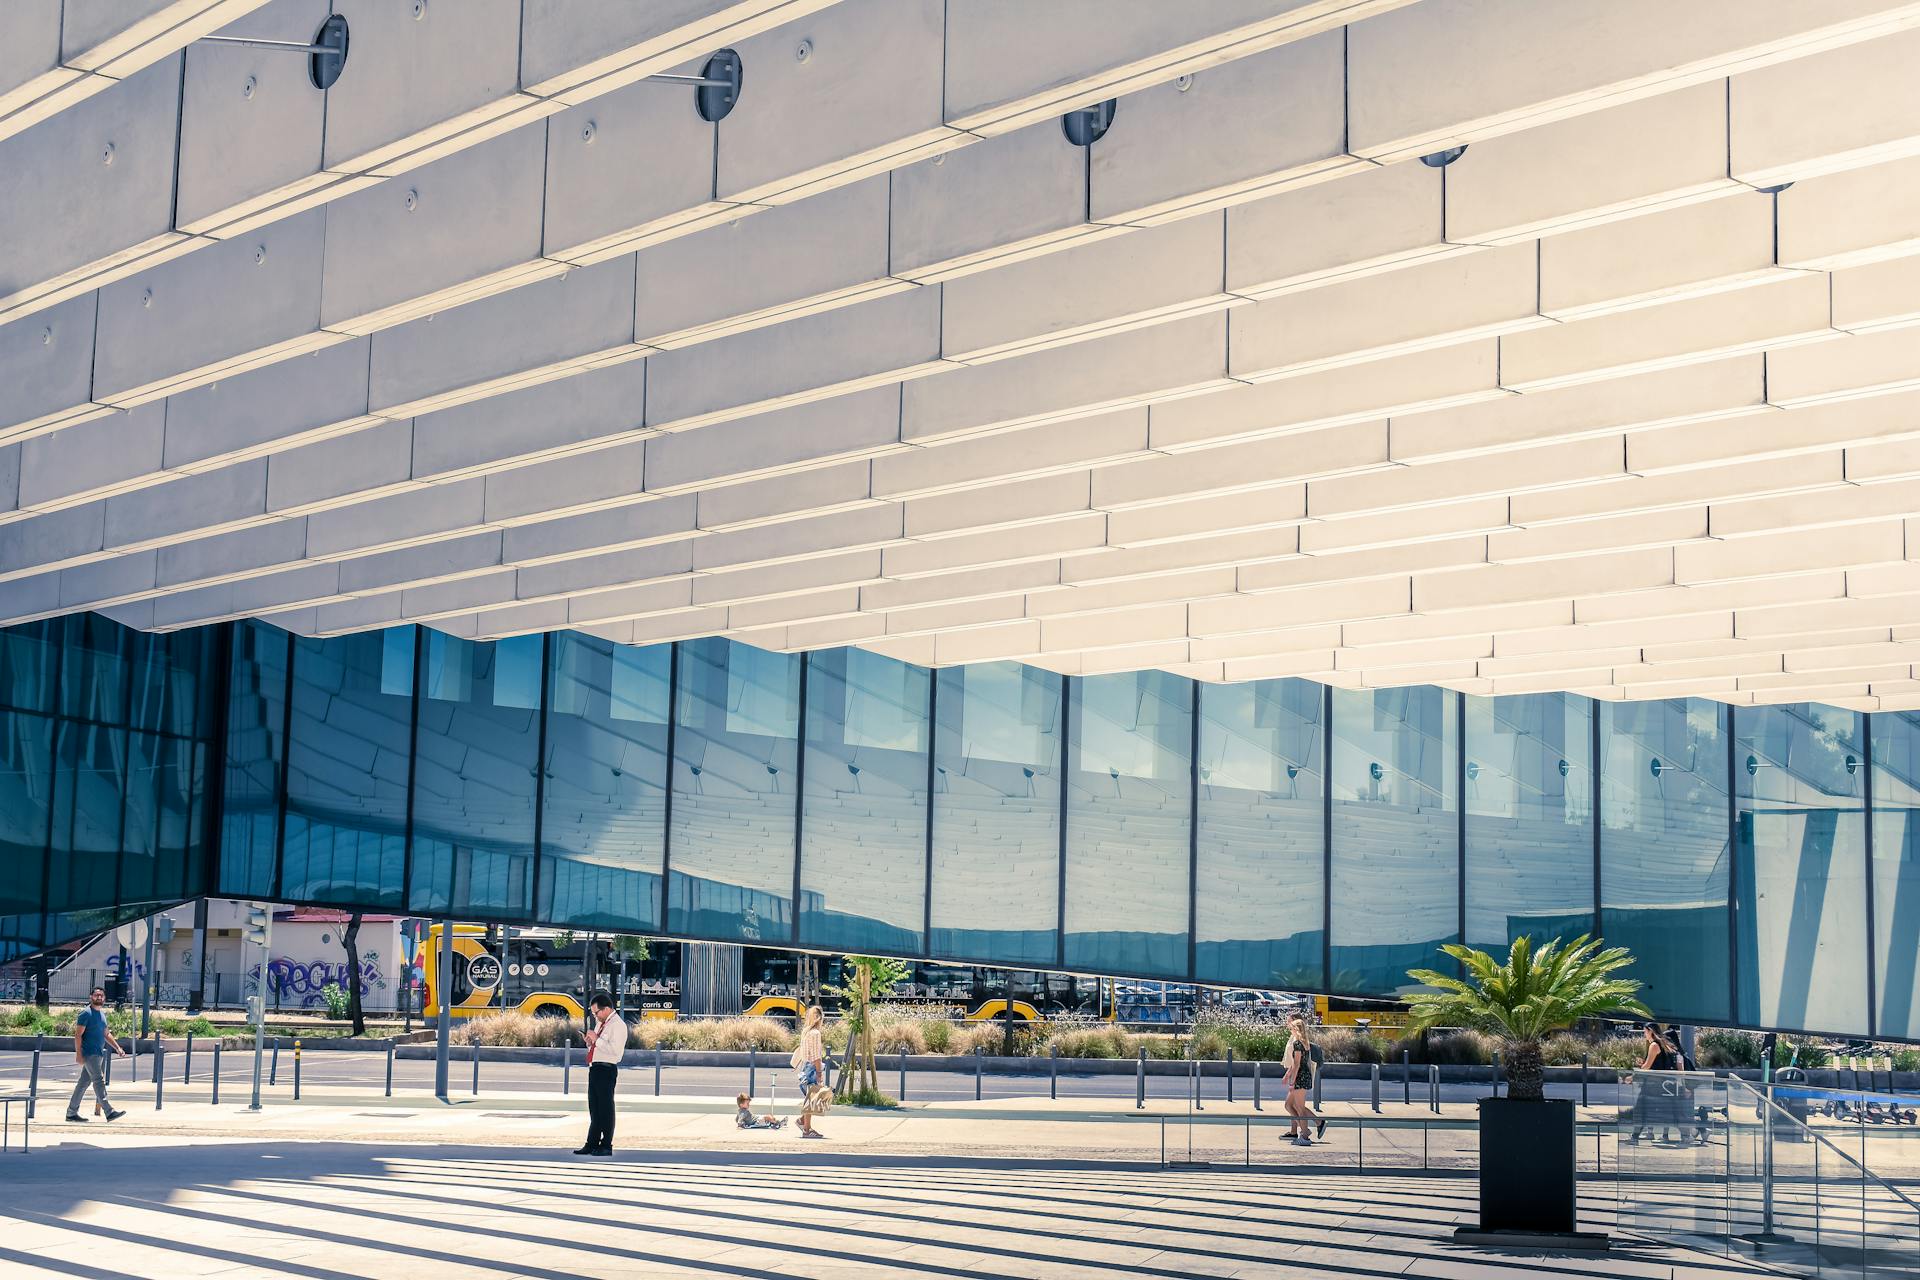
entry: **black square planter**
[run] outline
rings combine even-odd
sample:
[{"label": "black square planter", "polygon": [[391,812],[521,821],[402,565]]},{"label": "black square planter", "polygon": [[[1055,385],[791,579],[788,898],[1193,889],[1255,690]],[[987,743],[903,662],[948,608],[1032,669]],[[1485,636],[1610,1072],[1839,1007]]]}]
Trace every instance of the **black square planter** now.
[{"label": "black square planter", "polygon": [[1575,1147],[1575,1107],[1571,1099],[1515,1100],[1508,1098],[1480,1099],[1480,1231],[1535,1235],[1571,1235],[1576,1232]]}]

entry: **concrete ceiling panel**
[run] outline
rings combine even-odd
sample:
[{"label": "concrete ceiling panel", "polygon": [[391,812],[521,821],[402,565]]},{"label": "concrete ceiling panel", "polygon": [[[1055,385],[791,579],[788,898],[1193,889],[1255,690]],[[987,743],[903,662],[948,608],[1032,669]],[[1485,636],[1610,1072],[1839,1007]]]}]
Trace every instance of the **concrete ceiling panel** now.
[{"label": "concrete ceiling panel", "polygon": [[1345,37],[1332,30],[1131,94],[1118,102],[1112,128],[1089,149],[1088,216],[1095,222],[1148,225],[1182,218],[1286,188],[1373,167],[1346,152]]}]

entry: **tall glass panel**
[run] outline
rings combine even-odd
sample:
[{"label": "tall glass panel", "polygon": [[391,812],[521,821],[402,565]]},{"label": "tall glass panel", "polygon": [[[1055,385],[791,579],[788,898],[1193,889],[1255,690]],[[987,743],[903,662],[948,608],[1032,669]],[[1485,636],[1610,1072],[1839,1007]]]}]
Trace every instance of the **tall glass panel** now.
[{"label": "tall glass panel", "polygon": [[492,642],[474,642],[427,630],[424,641],[413,778],[413,857],[408,899],[413,910],[461,916],[531,917],[543,637],[534,635]]},{"label": "tall glass panel", "polygon": [[660,892],[664,851],[671,646],[631,647],[569,632],[553,635],[538,916],[542,921],[620,931],[655,932],[663,926]]},{"label": "tall glass panel", "polygon": [[1469,945],[1500,955],[1522,934],[1531,937],[1536,945],[1558,938],[1568,941],[1594,931],[1594,846],[1591,700],[1562,692],[1466,700],[1466,940]]},{"label": "tall glass panel", "polygon": [[222,794],[219,893],[239,898],[263,899],[273,893],[281,764],[284,757],[286,686],[291,639],[288,633],[261,622],[253,621],[234,624],[228,698],[224,788]]},{"label": "tall glass panel", "polygon": [[60,714],[97,723],[124,724],[127,717],[127,688],[132,631],[95,614],[83,614],[64,617],[63,653],[60,665]]},{"label": "tall glass panel", "polygon": [[1641,998],[1657,1013],[1673,1019],[1730,1020],[1728,895],[1729,877],[1728,745],[1723,705],[1701,699],[1601,703],[1602,932],[1608,944],[1628,946],[1636,958],[1627,975],[1646,984]]},{"label": "tall glass panel", "polygon": [[26,711],[50,712],[55,709],[57,675],[65,626],[65,619],[41,621],[0,629],[0,706]]},{"label": "tall glass panel", "polygon": [[158,791],[162,766],[161,740],[148,734],[131,733],[127,736],[128,754],[125,779],[121,861],[116,901],[123,903],[145,902],[155,898],[156,868],[156,844],[158,833]]},{"label": "tall glass panel", "polygon": [[778,654],[712,637],[680,645],[672,808],[669,836],[669,929],[675,932],[713,939],[762,942],[791,941],[801,664],[798,655]]},{"label": "tall glass panel", "polygon": [[411,738],[414,627],[402,627],[324,639],[300,638],[295,647],[288,750],[285,843],[279,897],[289,901],[331,902],[398,909],[404,905],[407,803]]},{"label": "tall glass panel", "polygon": [[1741,708],[1735,714],[1735,769],[1737,840],[1739,1021],[1755,1025],[1860,1033],[1867,1028],[1866,849],[1864,722],[1860,714],[1815,704]]},{"label": "tall glass panel", "polygon": [[1323,687],[1305,680],[1281,679],[1200,687],[1200,751],[1197,846],[1196,976],[1200,980],[1260,988],[1318,988],[1323,986],[1324,844]]},{"label": "tall glass panel", "polygon": [[1066,833],[1065,962],[1080,971],[1185,977],[1188,967],[1193,682],[1164,672],[1142,671],[1077,679],[1070,702],[1072,736]]},{"label": "tall glass panel", "polygon": [[123,819],[123,800],[128,748],[126,730],[62,720],[56,730],[55,799],[48,893],[50,913],[111,906],[115,901]]},{"label": "tall glass panel", "polygon": [[929,673],[924,669],[856,648],[810,654],[799,914],[801,943],[851,952],[915,953],[922,949],[925,895],[928,754],[932,731],[928,719]]},{"label": "tall glass panel", "polygon": [[934,794],[932,817],[931,954],[942,957],[976,959],[999,964],[1055,964],[1058,956],[1061,789],[1060,777],[1062,676],[1007,661],[943,669],[937,673]]},{"label": "tall glass panel", "polygon": [[1878,1001],[1877,1034],[1889,1037],[1920,1038],[1920,869],[1920,714],[1879,713],[1870,717],[1873,752],[1873,920],[1874,968]]},{"label": "tall glass panel", "polygon": [[0,710],[0,940],[10,939],[23,946],[37,944],[44,889],[43,872],[53,804],[53,719],[23,712]]},{"label": "tall glass panel", "polygon": [[1339,991],[1391,994],[1417,989],[1406,975],[1408,968],[1449,964],[1437,948],[1458,939],[1458,858],[1457,695],[1431,686],[1394,689],[1333,691],[1331,988]]}]

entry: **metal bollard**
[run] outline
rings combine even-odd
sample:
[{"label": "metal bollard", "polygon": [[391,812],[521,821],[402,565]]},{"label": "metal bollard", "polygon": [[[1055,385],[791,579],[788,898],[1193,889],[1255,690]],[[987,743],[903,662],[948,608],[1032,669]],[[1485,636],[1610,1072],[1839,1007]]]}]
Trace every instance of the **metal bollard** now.
[{"label": "metal bollard", "polygon": [[907,1056],[904,1050],[899,1054],[899,1084],[898,1101],[904,1102],[906,1100]]},{"label": "metal bollard", "polygon": [[1428,1070],[1428,1084],[1430,1109],[1437,1115],[1441,1111],[1439,1095],[1439,1065],[1430,1064]]},{"label": "metal bollard", "polygon": [[1231,1104],[1234,1100],[1234,1052],[1232,1048],[1228,1048],[1226,1055],[1226,1100]]},{"label": "metal bollard", "polygon": [[1588,1087],[1589,1055],[1583,1054],[1581,1061],[1581,1106],[1588,1106]]},{"label": "metal bollard", "polygon": [[479,1090],[480,1060],[480,1046],[476,1041],[470,1047],[470,1056],[472,1069],[471,1076],[471,1094],[477,1097]]},{"label": "metal bollard", "polygon": [[973,1052],[976,1065],[976,1100],[981,1100],[983,1093],[983,1058],[980,1048],[976,1047]]},{"label": "metal bollard", "polygon": [[220,1068],[223,1040],[216,1037],[214,1052],[214,1057],[211,1104],[217,1106],[219,1102]]},{"label": "metal bollard", "polygon": [[280,1037],[276,1036],[273,1040],[272,1051],[269,1068],[269,1078],[268,1082],[270,1086],[277,1084],[277,1065],[280,1048]]},{"label": "metal bollard", "polygon": [[1313,1064],[1313,1072],[1312,1105],[1316,1111],[1322,1107],[1322,1090],[1324,1078],[1324,1063],[1316,1060]]},{"label": "metal bollard", "polygon": [[1262,1109],[1261,1096],[1262,1061],[1257,1057],[1252,1064],[1252,1100],[1254,1110],[1258,1111]]},{"label": "metal bollard", "polygon": [[563,1096],[570,1094],[571,1051],[573,1046],[569,1040],[563,1047]]},{"label": "metal bollard", "polygon": [[657,1046],[654,1051],[654,1095],[657,1097],[661,1095],[661,1080],[662,1060],[661,1049]]},{"label": "metal bollard", "polygon": [[163,1057],[163,1049],[156,1035],[151,1074],[155,1089],[155,1111],[160,1111],[163,1107],[164,1072]]},{"label": "metal bollard", "polygon": [[45,1037],[43,1033],[37,1036],[31,1064],[28,1102],[26,1115],[29,1122],[34,1118],[37,1105],[37,1084],[40,1066],[41,1053]]},{"label": "metal bollard", "polygon": [[750,1101],[755,1095],[757,1059],[757,1047],[750,1046],[749,1051],[748,1074],[748,1087],[747,1091]]},{"label": "metal bollard", "polygon": [[1374,1113],[1381,1113],[1380,1087],[1381,1083],[1381,1073],[1379,1063],[1370,1065],[1371,1108]]},{"label": "metal bollard", "polygon": [[295,1101],[299,1101],[301,1094],[301,1041],[296,1037],[293,1042],[294,1054],[294,1076],[293,1097]]},{"label": "metal bollard", "polygon": [[1058,1069],[1057,1046],[1049,1042],[1048,1050],[1049,1054],[1050,1080],[1050,1099],[1057,1100]]},{"label": "metal bollard", "polygon": [[1493,1096],[1497,1099],[1500,1095],[1500,1083],[1502,1071],[1501,1053],[1497,1050],[1493,1054],[1493,1060],[1490,1070],[1491,1081]]},{"label": "metal bollard", "polygon": [[1137,1069],[1136,1109],[1144,1109],[1146,1097],[1145,1071],[1146,1051],[1142,1047],[1138,1052]]},{"label": "metal bollard", "polygon": [[1201,1085],[1202,1081],[1201,1063],[1199,1059],[1193,1058],[1191,1062],[1191,1081],[1194,1106],[1196,1110],[1204,1110]]},{"label": "metal bollard", "polygon": [[186,1036],[185,1054],[183,1066],[183,1085],[190,1085],[194,1033],[189,1031]]},{"label": "metal bollard", "polygon": [[1410,1075],[1410,1051],[1402,1049],[1403,1104],[1410,1106],[1411,1098]]},{"label": "metal bollard", "polygon": [[395,1044],[393,1040],[389,1039],[386,1046],[385,1079],[385,1087],[384,1096],[391,1097],[393,1085],[393,1073],[395,1057]]}]

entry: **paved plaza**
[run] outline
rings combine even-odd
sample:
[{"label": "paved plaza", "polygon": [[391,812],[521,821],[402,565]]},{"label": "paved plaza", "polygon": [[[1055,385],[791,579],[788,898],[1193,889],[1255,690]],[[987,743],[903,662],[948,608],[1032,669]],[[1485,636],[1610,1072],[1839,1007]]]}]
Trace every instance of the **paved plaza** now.
[{"label": "paved plaza", "polygon": [[[1475,1184],[1463,1176],[1302,1170],[1273,1173],[1167,1170],[1143,1163],[885,1154],[825,1147],[748,1150],[629,1150],[603,1161],[508,1145],[180,1139],[94,1127],[4,1164],[0,1273],[25,1277],[471,1277],[560,1280],[581,1276],[824,1277],[1531,1276],[1730,1277],[1752,1273],[1696,1255],[1624,1239],[1606,1256],[1494,1254],[1453,1245],[1450,1230],[1474,1215]],[[1612,1191],[1600,1184],[1582,1212],[1591,1226],[1611,1223]]]}]

